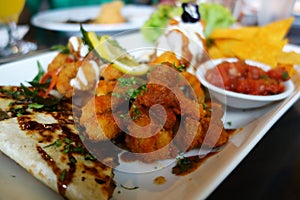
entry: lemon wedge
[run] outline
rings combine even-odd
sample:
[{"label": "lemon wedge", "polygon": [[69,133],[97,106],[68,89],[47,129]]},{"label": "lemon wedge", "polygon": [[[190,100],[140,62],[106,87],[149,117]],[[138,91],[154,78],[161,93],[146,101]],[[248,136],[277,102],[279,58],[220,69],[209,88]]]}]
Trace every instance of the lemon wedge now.
[{"label": "lemon wedge", "polygon": [[98,38],[98,37],[95,32],[87,32],[87,36],[89,40],[89,41],[93,48],[97,47],[100,43],[99,39]]},{"label": "lemon wedge", "polygon": [[108,35],[104,35],[100,37],[100,40],[98,37],[95,32],[88,32],[87,36],[95,51],[98,53],[101,58],[107,62],[113,63],[113,66],[122,72],[127,74],[136,75],[142,75],[148,72],[149,66],[145,64],[141,64],[136,61],[133,56],[130,55],[125,49],[121,47],[117,41],[112,37]]}]

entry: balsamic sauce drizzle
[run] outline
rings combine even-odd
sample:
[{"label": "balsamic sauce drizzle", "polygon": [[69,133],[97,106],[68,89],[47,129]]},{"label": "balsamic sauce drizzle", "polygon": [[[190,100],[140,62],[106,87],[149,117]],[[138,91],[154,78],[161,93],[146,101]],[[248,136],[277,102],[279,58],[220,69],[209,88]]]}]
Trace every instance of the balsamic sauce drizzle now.
[{"label": "balsamic sauce drizzle", "polygon": [[[90,167],[83,165],[85,174],[87,171],[95,177],[95,182],[101,185],[106,183],[111,178],[106,176],[102,176],[97,169],[97,165],[102,169],[106,166],[90,157],[89,152],[84,146],[78,134],[69,128],[67,125],[74,124],[74,120],[72,120],[68,114],[54,112],[52,113],[46,113],[53,116],[59,123],[46,124],[35,121],[29,116],[24,115],[17,118],[20,128],[28,134],[28,135],[35,134],[34,137],[42,144],[54,143],[57,138],[62,141],[61,146],[52,148],[57,148],[61,152],[60,160],[67,162],[67,167],[63,169],[59,167],[53,158],[47,153],[46,148],[50,148],[51,144],[43,146],[36,145],[36,149],[41,156],[56,175],[57,179],[57,187],[60,194],[64,196],[69,185],[72,181],[76,172],[77,168],[77,162],[76,158],[79,155],[84,157],[84,160],[89,160],[95,164]],[[54,135],[55,131],[60,132],[56,138]],[[81,179],[83,182],[86,178],[83,176]],[[107,188],[105,189],[110,189],[110,187],[114,187],[114,184]],[[38,137],[35,136],[38,134]],[[86,157],[87,154],[89,157]]]}]

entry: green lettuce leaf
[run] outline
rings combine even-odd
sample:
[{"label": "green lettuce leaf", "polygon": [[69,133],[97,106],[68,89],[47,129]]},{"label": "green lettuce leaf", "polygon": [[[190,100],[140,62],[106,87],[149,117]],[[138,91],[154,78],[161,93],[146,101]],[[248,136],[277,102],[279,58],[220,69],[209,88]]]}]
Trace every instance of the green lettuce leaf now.
[{"label": "green lettuce leaf", "polygon": [[[168,24],[170,18],[177,16],[181,16],[182,12],[183,12],[181,7],[177,7],[167,4],[160,4],[157,8],[148,19],[141,28],[141,32],[146,40],[151,42],[155,42],[163,33],[165,29]],[[205,3],[200,3],[199,6],[199,11],[201,16],[201,20],[205,22],[204,36],[207,37],[217,28],[223,28],[230,27],[236,21],[229,10],[223,6],[219,4]]]},{"label": "green lettuce leaf", "polygon": [[236,22],[235,18],[232,15],[229,9],[219,4],[214,4],[204,3],[199,5],[199,13],[200,11],[201,19],[206,22],[205,23],[204,36],[207,37],[217,28],[227,28],[229,27]]}]

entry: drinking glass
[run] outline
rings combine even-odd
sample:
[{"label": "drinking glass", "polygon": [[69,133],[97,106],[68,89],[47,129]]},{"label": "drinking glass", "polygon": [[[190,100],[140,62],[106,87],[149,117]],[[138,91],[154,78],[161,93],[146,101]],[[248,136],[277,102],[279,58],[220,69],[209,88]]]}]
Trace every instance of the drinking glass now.
[{"label": "drinking glass", "polygon": [[261,25],[265,25],[274,21],[290,17],[292,15],[292,11],[295,3],[295,0],[259,0],[261,1],[259,10],[258,11],[258,24]]},{"label": "drinking glass", "polygon": [[2,24],[7,30],[7,32],[9,36],[9,40],[6,46],[0,49],[0,57],[3,57],[18,54],[24,54],[37,49],[37,47],[35,43],[25,41],[20,38],[18,33],[17,22],[25,3],[25,0],[0,0],[0,25],[2,22]]},{"label": "drinking glass", "polygon": [[232,12],[230,13],[233,13],[235,8],[238,1],[239,0],[207,0],[203,2],[211,3],[215,3],[220,4],[227,8]]}]

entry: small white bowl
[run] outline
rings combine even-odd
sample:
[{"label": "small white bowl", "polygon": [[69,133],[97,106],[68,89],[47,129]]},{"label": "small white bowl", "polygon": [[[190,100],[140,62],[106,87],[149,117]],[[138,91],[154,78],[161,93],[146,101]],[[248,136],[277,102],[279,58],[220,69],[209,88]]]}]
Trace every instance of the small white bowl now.
[{"label": "small white bowl", "polygon": [[[207,70],[213,68],[220,63],[224,61],[235,62],[239,59],[233,58],[224,58],[220,59],[216,59],[208,61],[197,67],[196,74],[197,77],[200,81],[209,91],[212,96],[222,103],[231,107],[243,109],[255,108],[264,106],[273,102],[281,100],[289,96],[294,90],[294,83],[290,80],[284,82],[285,87],[285,91],[279,94],[262,96],[260,95],[251,95],[234,92],[223,89],[213,85],[206,80],[205,77]],[[272,68],[265,64],[258,62],[250,60],[246,60],[246,63],[252,65],[262,68],[265,72],[266,71]]]}]

